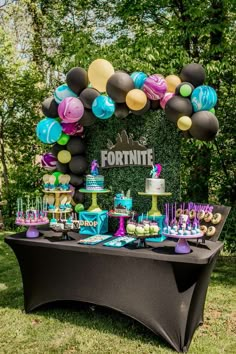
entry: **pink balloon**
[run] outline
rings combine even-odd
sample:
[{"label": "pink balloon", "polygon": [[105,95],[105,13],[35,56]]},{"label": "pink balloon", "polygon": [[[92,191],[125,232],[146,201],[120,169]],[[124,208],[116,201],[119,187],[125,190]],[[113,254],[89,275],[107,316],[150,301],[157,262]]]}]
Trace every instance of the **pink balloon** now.
[{"label": "pink balloon", "polygon": [[46,153],[42,155],[41,160],[41,164],[43,168],[49,171],[54,171],[56,169],[56,165],[57,159],[52,153]]},{"label": "pink balloon", "polygon": [[78,123],[80,122],[67,123],[63,122],[61,123],[62,129],[62,131],[66,134],[71,136],[75,136],[75,135],[79,136],[83,135],[84,129],[85,128]]},{"label": "pink balloon", "polygon": [[166,92],[167,90],[167,84],[165,80],[162,76],[157,74],[153,74],[146,79],[142,88],[142,89],[150,100],[157,100],[162,98]]},{"label": "pink balloon", "polygon": [[161,108],[164,109],[166,104],[170,98],[171,99],[174,95],[174,93],[168,92],[166,93],[165,94],[162,98],[161,97],[160,104]]},{"label": "pink balloon", "polygon": [[80,99],[73,97],[67,97],[59,104],[58,109],[58,113],[60,118],[66,123],[71,123],[79,121],[82,117],[84,113],[84,107]]}]

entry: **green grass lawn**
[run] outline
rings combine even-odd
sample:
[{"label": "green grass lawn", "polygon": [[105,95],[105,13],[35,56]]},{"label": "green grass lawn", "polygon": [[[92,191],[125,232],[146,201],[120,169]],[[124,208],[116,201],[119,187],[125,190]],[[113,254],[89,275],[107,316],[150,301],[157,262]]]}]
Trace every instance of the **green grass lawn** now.
[{"label": "green grass lawn", "polygon": [[[4,242],[2,233],[0,239],[0,354],[4,353],[11,354],[18,353],[22,354],[29,353],[66,353],[107,354],[128,353],[126,354],[175,353],[165,342],[139,323],[112,310],[80,304],[54,306],[42,309],[26,315],[23,310],[23,292],[20,271],[15,257],[12,251]],[[189,350],[189,354],[209,354],[236,353],[236,284],[235,273],[236,257],[223,256],[218,259],[216,267],[213,273],[208,291],[205,309],[205,324],[197,329]]]}]

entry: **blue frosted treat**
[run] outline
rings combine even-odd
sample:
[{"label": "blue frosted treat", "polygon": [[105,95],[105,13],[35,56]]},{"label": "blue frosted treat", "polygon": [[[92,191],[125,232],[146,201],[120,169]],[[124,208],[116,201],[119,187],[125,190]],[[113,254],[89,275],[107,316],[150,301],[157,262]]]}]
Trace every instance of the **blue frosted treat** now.
[{"label": "blue frosted treat", "polygon": [[191,96],[191,104],[192,102],[194,112],[202,111],[205,110],[209,110],[215,106],[217,101],[217,96],[216,92],[212,87],[204,85],[200,86],[199,86],[193,90],[193,92]]},{"label": "blue frosted treat", "polygon": [[132,209],[132,197],[127,197],[122,193],[118,194],[117,193],[114,199],[114,212],[116,213],[128,215],[131,213]]},{"label": "blue frosted treat", "polygon": [[67,84],[63,84],[56,88],[55,92],[54,93],[54,98],[55,100],[58,104],[67,97],[78,97],[77,94],[76,94],[69,88]]},{"label": "blue frosted treat", "polygon": [[135,88],[140,89],[141,89],[144,83],[148,76],[145,73],[141,72],[133,72],[131,75],[131,77],[134,83]]},{"label": "blue frosted treat", "polygon": [[102,190],[104,189],[104,176],[100,175],[86,175],[86,189],[91,191]]}]

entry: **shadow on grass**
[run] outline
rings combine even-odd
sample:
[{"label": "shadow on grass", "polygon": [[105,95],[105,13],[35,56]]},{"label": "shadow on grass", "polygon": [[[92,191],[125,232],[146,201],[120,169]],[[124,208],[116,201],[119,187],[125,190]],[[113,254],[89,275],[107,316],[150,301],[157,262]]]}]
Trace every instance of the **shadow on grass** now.
[{"label": "shadow on grass", "polygon": [[[122,314],[111,309],[95,305],[85,303],[68,301],[64,302],[65,301],[44,305],[37,309],[33,313],[46,318],[53,318],[63,323],[70,323],[74,325],[86,328],[91,328],[100,332],[114,334],[132,340],[138,340],[145,344],[152,344],[160,347],[167,348],[167,343],[160,337],[158,337],[138,322]],[[19,267],[16,259],[12,250],[4,243],[0,236],[0,307],[5,308],[11,308],[23,310],[23,291],[21,277]],[[236,285],[235,274],[235,269],[236,257],[219,257],[212,275],[211,280],[212,285],[232,286]]]}]

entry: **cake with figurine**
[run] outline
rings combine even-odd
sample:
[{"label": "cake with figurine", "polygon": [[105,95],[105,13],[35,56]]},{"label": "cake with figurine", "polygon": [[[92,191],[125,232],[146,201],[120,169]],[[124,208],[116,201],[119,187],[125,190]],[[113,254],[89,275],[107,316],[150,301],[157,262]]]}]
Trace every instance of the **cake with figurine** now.
[{"label": "cake with figurine", "polygon": [[95,191],[103,190],[104,188],[104,176],[100,175],[98,169],[99,166],[97,160],[93,160],[91,164],[91,170],[90,174],[86,175],[86,190]]},{"label": "cake with figurine", "polygon": [[128,190],[126,194],[122,191],[121,193],[117,193],[114,198],[114,213],[119,214],[126,215],[130,215],[132,211],[133,203],[132,197],[130,195],[130,190]]},{"label": "cake with figurine", "polygon": [[155,164],[150,172],[151,178],[146,178],[145,185],[145,191],[146,193],[155,194],[160,194],[165,193],[165,179],[163,179],[159,178],[162,168],[163,167],[159,164]]}]

